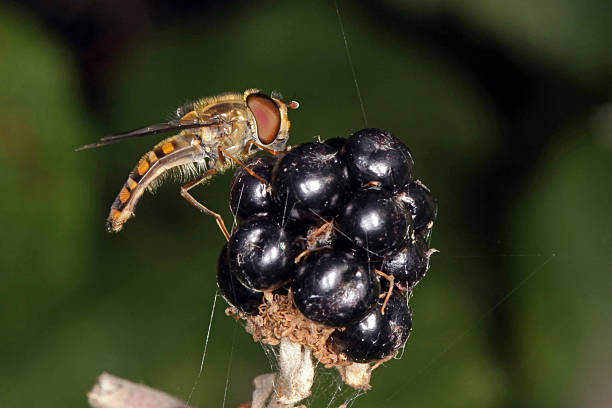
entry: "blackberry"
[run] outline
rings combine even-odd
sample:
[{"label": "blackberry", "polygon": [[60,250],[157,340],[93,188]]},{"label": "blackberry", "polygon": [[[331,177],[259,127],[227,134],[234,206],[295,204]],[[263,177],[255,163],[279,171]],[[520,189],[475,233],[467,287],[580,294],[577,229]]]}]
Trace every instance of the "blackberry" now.
[{"label": "blackberry", "polygon": [[358,131],[350,137],[343,148],[343,153],[354,187],[361,187],[373,182],[385,189],[395,190],[412,181],[414,173],[414,161],[408,148],[397,138],[387,131],[373,128]]},{"label": "blackberry", "polygon": [[355,248],[365,249],[371,254],[381,256],[399,245],[411,233],[412,221],[407,209],[399,200],[390,193],[380,188],[368,188],[357,193],[350,199],[336,222],[344,241],[350,240]]},{"label": "blackberry", "polygon": [[428,269],[430,252],[428,250],[427,245],[423,238],[417,234],[414,239],[409,240],[399,248],[384,255],[380,271],[394,276],[396,285],[403,290],[410,290],[424,277]]},{"label": "blackberry", "polygon": [[340,212],[346,197],[346,192],[349,186],[347,169],[336,148],[324,143],[312,142],[300,145],[287,152],[278,162],[273,170],[272,183],[273,193],[277,202],[284,210],[289,217],[298,220],[319,220],[326,217],[334,217]]},{"label": "blackberry", "polygon": [[[314,356],[343,353],[351,362],[365,363],[379,361],[394,355],[406,342],[412,328],[412,313],[405,295],[426,276],[431,252],[426,241],[437,214],[437,202],[427,187],[414,178],[414,164],[410,150],[397,138],[381,129],[362,129],[347,139],[340,137],[321,142],[311,142],[296,146],[280,157],[257,157],[246,162],[247,166],[270,184],[270,188],[244,170],[238,170],[232,181],[229,205],[240,224],[219,258],[218,271],[219,286],[225,298],[244,313],[239,316],[249,320],[255,338],[265,332],[274,337],[287,328],[287,321],[300,320],[300,324],[320,330],[320,325],[330,328],[320,342],[314,333],[302,333],[296,326],[294,341],[314,350]],[[263,292],[271,292],[273,296],[263,298]],[[250,319],[243,314],[258,314]]]},{"label": "blackberry", "polygon": [[263,294],[260,292],[247,287],[238,280],[230,270],[227,253],[228,244],[225,244],[219,256],[217,266],[217,282],[219,290],[228,303],[234,306],[244,313],[253,315],[258,313],[258,308],[263,300]]},{"label": "blackberry", "polygon": [[[244,168],[239,167],[232,179],[230,187],[230,209],[236,218],[241,221],[256,215],[270,215],[278,212],[274,205],[269,187],[250,174]],[[244,164],[259,176],[268,182],[271,180],[272,170],[274,165],[277,161],[275,157],[267,156],[249,158]]]},{"label": "blackberry", "polygon": [[280,223],[266,218],[255,218],[243,222],[231,236],[228,245],[228,253],[231,272],[245,285],[252,289],[260,291],[276,290],[294,278],[295,271],[294,259],[301,251],[301,244],[294,232]]},{"label": "blackberry", "polygon": [[381,312],[383,300],[379,300],[375,308],[360,321],[346,326],[343,331],[336,331],[330,336],[329,343],[330,347],[338,353],[343,353],[349,361],[364,363],[382,359],[390,356],[403,346],[409,336],[412,326],[412,313],[405,297],[394,291],[385,307],[385,315]]},{"label": "blackberry", "polygon": [[426,186],[418,180],[417,180],[406,185],[399,190],[397,195],[399,199],[403,201],[409,210],[413,219],[415,230],[421,230],[427,228],[431,228],[437,215],[437,201]]},{"label": "blackberry", "polygon": [[343,137],[335,137],[337,138],[332,138],[324,141],[323,143],[325,143],[335,148],[339,151],[341,151],[347,141],[347,139]]},{"label": "blackberry", "polygon": [[367,261],[349,252],[328,248],[324,248],[310,253],[297,270],[295,281],[292,285],[295,305],[308,319],[330,327],[341,327],[361,319],[369,312],[375,304],[380,291],[378,280],[374,270],[369,269]]}]

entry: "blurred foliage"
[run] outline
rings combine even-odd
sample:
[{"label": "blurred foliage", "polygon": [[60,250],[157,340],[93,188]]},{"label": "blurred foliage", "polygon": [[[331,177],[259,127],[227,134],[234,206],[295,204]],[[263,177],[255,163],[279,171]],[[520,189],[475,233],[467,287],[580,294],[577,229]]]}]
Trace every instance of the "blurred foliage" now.
[{"label": "blurred foliage", "polygon": [[[0,239],[2,280],[0,292],[2,321],[0,386],[3,406],[19,406],[27,402],[37,404],[41,400],[30,390],[35,383],[43,383],[47,393],[60,404],[71,399],[72,391],[62,385],[78,380],[80,374],[77,369],[63,370],[65,354],[59,342],[66,327],[74,324],[75,314],[75,295],[89,277],[86,258],[92,249],[90,211],[92,202],[82,186],[86,183],[83,157],[68,154],[83,134],[93,131],[79,101],[79,93],[72,78],[76,74],[69,61],[69,54],[46,33],[38,28],[23,14],[5,10],[0,15],[0,122],[2,129],[2,151],[0,155],[0,181],[3,191],[0,214],[3,233]],[[54,376],[55,371],[66,377]],[[82,359],[78,363],[85,364],[86,359]]]},{"label": "blurred foliage", "polygon": [[[612,400],[604,390],[609,387],[611,379],[612,354],[609,346],[612,335],[610,295],[612,291],[612,254],[610,250],[612,219],[609,214],[612,203],[612,189],[608,178],[611,168],[609,145],[605,148],[597,134],[586,124],[573,127],[559,136],[558,143],[543,159],[536,177],[525,190],[525,195],[515,214],[523,222],[514,225],[515,235],[524,237],[523,243],[528,248],[538,248],[546,259],[544,266],[522,261],[515,264],[514,271],[545,271],[534,276],[516,296],[515,325],[521,328],[520,347],[517,364],[525,376],[525,395],[520,396],[522,404],[532,400],[546,406],[607,406]],[[524,234],[523,225],[529,225],[529,235]]]},{"label": "blurred foliage", "polygon": [[[375,372],[372,391],[356,400],[357,407],[515,407],[604,407],[612,403],[611,253],[612,147],[612,110],[600,106],[610,98],[607,2],[555,2],[390,2],[371,4],[339,3],[369,125],[388,129],[408,143],[417,161],[417,174],[436,194],[441,208],[431,244],[442,251],[434,257],[428,278],[417,289],[411,302],[415,315],[414,330],[401,360],[390,362]],[[202,216],[179,196],[177,184],[167,183],[155,196],[145,195],[138,206],[138,214],[119,235],[106,234],[102,225],[108,208],[138,157],[156,143],[154,138],[74,154],[73,148],[110,133],[160,121],[186,100],[253,87],[278,91],[302,104],[292,115],[292,143],[346,135],[365,126],[332,2],[255,3],[186,13],[179,19],[155,20],[121,43],[90,84],[68,37],[55,33],[53,22],[43,22],[30,7],[0,6],[0,119],[3,147],[0,151],[0,181],[4,194],[0,204],[1,264],[0,406],[84,407],[86,393],[102,370],[145,383],[186,399],[196,382],[192,402],[202,407],[221,406],[228,377],[228,407],[249,400],[252,378],[270,369],[265,353],[230,319],[223,316],[224,301],[218,298],[202,377],[198,373],[215,292],[215,260],[224,240],[210,217]],[[465,35],[455,41],[477,45],[483,38],[539,82],[523,111],[519,102],[510,112],[503,99],[464,67],[466,62],[426,39],[441,15]],[[194,194],[230,221],[226,195],[231,174],[224,174]],[[322,369],[312,406],[327,406],[338,382]],[[522,90],[526,84],[504,76],[491,72],[492,83]],[[495,57],[484,53],[475,57],[485,68]],[[410,21],[419,21],[424,31],[405,31]],[[377,17],[394,14],[393,25]]]},{"label": "blurred foliage", "polygon": [[388,0],[384,2],[415,16],[424,17],[439,14],[450,15],[464,22],[480,34],[474,36],[476,41],[494,37],[516,52],[528,56],[546,67],[552,67],[569,72],[581,81],[592,81],[598,79],[608,79],[610,74],[601,68],[612,66],[612,56],[609,51],[609,39],[612,35],[612,28],[609,23],[612,12],[612,3],[604,1],[546,0],[531,1],[527,0],[514,1],[482,0]]}]

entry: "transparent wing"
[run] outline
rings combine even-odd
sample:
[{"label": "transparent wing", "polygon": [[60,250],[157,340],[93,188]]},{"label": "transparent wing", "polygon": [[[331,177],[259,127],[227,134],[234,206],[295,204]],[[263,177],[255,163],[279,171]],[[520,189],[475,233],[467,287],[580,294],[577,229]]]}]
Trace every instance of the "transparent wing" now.
[{"label": "transparent wing", "polygon": [[100,141],[82,146],[74,150],[79,151],[98,147],[144,136],[180,130],[198,128],[218,125],[220,124],[219,120],[215,120],[207,122],[201,122],[197,120],[174,120],[164,123],[156,124],[126,132],[107,136],[100,139]]}]

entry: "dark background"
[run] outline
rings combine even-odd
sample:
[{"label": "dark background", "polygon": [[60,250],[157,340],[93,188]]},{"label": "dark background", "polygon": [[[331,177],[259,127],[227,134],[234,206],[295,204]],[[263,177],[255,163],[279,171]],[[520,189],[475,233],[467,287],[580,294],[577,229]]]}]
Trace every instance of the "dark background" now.
[{"label": "dark background", "polygon": [[[174,107],[194,98],[253,87],[278,91],[302,104],[292,115],[292,144],[346,135],[365,127],[333,2],[231,2],[216,4],[203,1],[30,1],[0,3],[0,187],[0,257],[0,407],[86,407],[85,394],[102,370],[145,383],[186,399],[196,380],[215,291],[215,259],[224,241],[214,222],[179,197],[177,184],[168,183],[155,195],[142,198],[136,216],[119,235],[107,234],[102,226],[109,207],[138,158],[160,139],[154,137],[76,154],[72,149],[114,132],[158,122],[169,117]],[[419,176],[437,196],[440,209],[431,244],[441,251],[413,299],[414,329],[401,359],[375,371],[372,391],[356,400],[355,407],[608,407],[612,405],[612,187],[609,179],[612,173],[612,2],[563,0],[551,1],[415,0],[408,2],[339,2],[369,125],[390,130],[412,148]],[[223,312],[225,302],[218,299],[205,366],[192,401],[201,407],[221,407],[229,372],[228,408],[250,399],[252,377],[270,370],[265,353]],[[231,174],[225,174],[194,194],[231,221],[226,197]],[[326,406],[338,382],[322,369],[313,406]]]}]

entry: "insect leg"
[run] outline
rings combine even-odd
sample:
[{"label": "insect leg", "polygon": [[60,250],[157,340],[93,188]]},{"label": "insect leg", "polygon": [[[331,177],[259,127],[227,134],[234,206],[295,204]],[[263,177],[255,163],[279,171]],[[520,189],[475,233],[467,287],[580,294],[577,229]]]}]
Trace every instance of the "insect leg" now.
[{"label": "insect leg", "polygon": [[252,176],[256,178],[265,185],[269,186],[270,183],[257,174],[252,170],[249,168],[241,161],[231,154],[226,151],[223,147],[219,146],[218,151],[219,149],[219,156],[220,158],[224,163],[223,154],[227,156],[238,165],[245,169],[246,172]]},{"label": "insect leg", "polygon": [[381,310],[381,314],[384,315],[385,309],[385,308],[390,297],[391,296],[394,285],[394,276],[389,274],[385,274],[385,273],[377,269],[375,271],[376,273],[384,278],[389,281],[389,288],[385,296],[385,299],[382,306]]},{"label": "insect leg", "polygon": [[213,216],[227,241],[229,241],[230,235],[220,214],[212,211],[195,199],[188,191],[199,184],[206,181],[212,177],[217,172],[214,168],[207,171],[203,174],[195,179],[182,186],[180,190],[180,195],[184,198],[195,207],[202,212],[209,215]]},{"label": "insect leg", "polygon": [[258,143],[253,140],[249,140],[246,145],[243,152],[245,153],[248,152],[251,145],[254,145],[267,152],[273,155],[279,155],[284,153],[288,150],[284,150],[280,151],[270,149]]}]

